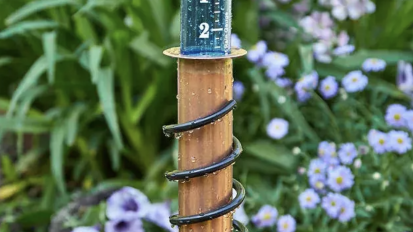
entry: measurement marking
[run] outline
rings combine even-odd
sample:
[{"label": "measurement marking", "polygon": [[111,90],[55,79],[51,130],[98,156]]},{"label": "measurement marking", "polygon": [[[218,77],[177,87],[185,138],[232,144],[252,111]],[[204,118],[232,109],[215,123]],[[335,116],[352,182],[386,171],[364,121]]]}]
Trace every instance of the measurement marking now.
[{"label": "measurement marking", "polygon": [[215,2],[215,5],[219,5],[219,2]]},{"label": "measurement marking", "polygon": [[220,48],[220,46],[215,46],[215,48]]},{"label": "measurement marking", "polygon": [[222,13],[219,11],[214,11],[215,15],[216,14]]},{"label": "measurement marking", "polygon": [[215,32],[219,31],[223,31],[223,28],[213,28],[215,29],[211,29],[211,31]]},{"label": "measurement marking", "polygon": [[218,19],[216,20],[215,21],[215,22],[219,22],[219,19]]},{"label": "measurement marking", "polygon": [[218,40],[221,38],[217,37],[214,39]]}]

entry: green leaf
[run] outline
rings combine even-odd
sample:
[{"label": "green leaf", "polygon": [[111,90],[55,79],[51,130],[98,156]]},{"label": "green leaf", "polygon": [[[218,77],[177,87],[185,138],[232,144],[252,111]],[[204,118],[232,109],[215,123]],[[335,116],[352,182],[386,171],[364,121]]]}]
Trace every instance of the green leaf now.
[{"label": "green leaf", "polygon": [[120,166],[120,151],[116,145],[113,141],[114,140],[109,140],[107,143],[108,148],[111,160],[112,165],[112,169],[115,171],[118,171]]},{"label": "green leaf", "polygon": [[55,74],[56,54],[56,39],[57,35],[56,32],[50,32],[48,33],[44,33],[42,38],[44,53],[46,60],[48,64],[48,75],[49,83],[53,83],[54,82]]},{"label": "green leaf", "polygon": [[264,14],[266,16],[275,22],[282,26],[284,26],[288,28],[293,27],[299,30],[300,31],[302,31],[302,29],[297,22],[297,20],[290,14],[289,14],[282,10],[275,10],[270,13]]},{"label": "green leaf", "polygon": [[41,75],[46,71],[47,65],[47,61],[44,56],[40,56],[25,75],[23,79],[19,84],[13,95],[8,112],[7,111],[7,116],[11,116],[16,106],[18,101],[25,92],[29,89],[36,84]]},{"label": "green leaf", "polygon": [[162,66],[166,66],[170,63],[170,59],[163,55],[162,50],[156,45],[152,43],[149,39],[149,33],[145,31],[144,33],[130,42],[130,47],[136,52],[141,55]]},{"label": "green leaf", "polygon": [[146,90],[143,96],[139,101],[132,113],[132,122],[135,122],[133,123],[138,124],[140,120],[146,111],[146,110],[150,105],[154,99],[156,95],[157,90],[156,85],[156,83],[152,83]]},{"label": "green leaf", "polygon": [[24,118],[27,113],[30,109],[31,105],[35,98],[42,94],[47,90],[47,86],[43,86],[45,85],[41,86],[36,86],[29,89],[22,95],[22,99],[18,109],[16,113],[18,118]]},{"label": "green leaf", "polygon": [[267,141],[257,141],[250,144],[244,145],[245,152],[255,157],[284,169],[288,171],[293,171],[296,166],[296,159],[291,152],[291,151],[284,146],[280,145],[277,145]]},{"label": "green leaf", "polygon": [[7,181],[11,181],[16,180],[17,176],[17,175],[14,164],[13,163],[10,158],[10,157],[5,154],[1,155],[1,163],[2,173],[3,173],[6,180]]},{"label": "green leaf", "polygon": [[17,34],[22,34],[28,31],[47,29],[55,28],[59,26],[59,24],[53,21],[47,20],[35,20],[31,21],[21,22],[10,27],[0,32],[0,39],[4,39],[9,38]]},{"label": "green leaf", "polygon": [[51,129],[51,122],[45,119],[41,118],[26,118],[22,119],[16,118],[10,118],[2,116],[0,116],[0,127],[2,130],[16,132],[27,133],[38,134],[42,133],[47,132]]},{"label": "green leaf", "polygon": [[109,68],[104,69],[100,70],[100,77],[97,82],[98,88],[98,93],[101,106],[102,106],[104,115],[114,138],[114,140],[119,149],[123,149],[123,144],[118,123],[118,120],[116,112],[114,87],[114,83],[113,70]]},{"label": "green leaf", "polygon": [[16,11],[6,19],[6,24],[10,25],[15,23],[35,13],[43,10],[60,6],[69,5],[75,5],[73,6],[79,5],[78,1],[76,0],[38,0],[36,1],[32,1],[28,3]]},{"label": "green leaf", "polygon": [[53,210],[47,209],[33,209],[35,210],[30,210],[28,213],[27,211],[20,215],[16,218],[16,222],[21,226],[25,228],[31,227],[44,225],[48,225],[53,214]]},{"label": "green leaf", "polygon": [[369,78],[369,88],[373,89],[376,91],[382,92],[392,97],[403,100],[410,100],[410,98],[404,93],[400,90],[398,89],[396,85],[377,78]]},{"label": "green leaf", "polygon": [[398,61],[403,60],[409,62],[413,62],[413,52],[396,51],[376,50],[360,50],[360,51],[352,55],[345,57],[336,58],[332,64],[344,68],[348,70],[355,69],[360,69],[363,63],[366,59],[373,58],[377,58],[386,61],[388,65],[393,65],[398,63]]},{"label": "green leaf", "polygon": [[10,184],[1,186],[0,189],[0,202],[13,196],[21,191],[27,186],[27,182],[23,181],[19,181],[21,182],[17,182]]},{"label": "green leaf", "polygon": [[13,58],[9,57],[1,57],[0,60],[0,67],[4,66],[11,63],[13,60]]},{"label": "green leaf", "polygon": [[313,52],[312,45],[301,45],[299,48],[300,55],[302,63],[302,70],[304,74],[308,74],[312,72],[314,69],[314,65]]},{"label": "green leaf", "polygon": [[72,146],[74,144],[78,129],[79,119],[80,115],[86,110],[86,106],[83,104],[76,104],[70,112],[66,123],[66,129],[67,133],[66,138],[66,143],[68,146]]},{"label": "green leaf", "polygon": [[103,48],[100,46],[92,46],[89,51],[89,65],[90,71],[92,78],[92,82],[95,83],[98,81],[99,77],[100,68],[100,64],[102,59],[103,52]]},{"label": "green leaf", "polygon": [[65,130],[65,126],[62,124],[56,124],[53,129],[51,133],[50,147],[51,157],[51,171],[57,186],[62,195],[66,195],[66,190],[64,176],[64,146]]}]

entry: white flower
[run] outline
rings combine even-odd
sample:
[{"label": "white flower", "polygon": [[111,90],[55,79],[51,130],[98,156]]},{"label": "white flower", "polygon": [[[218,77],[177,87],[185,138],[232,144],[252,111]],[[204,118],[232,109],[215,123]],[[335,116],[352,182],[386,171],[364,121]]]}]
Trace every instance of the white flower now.
[{"label": "white flower", "polygon": [[340,21],[342,21],[346,19],[348,15],[347,16],[347,11],[345,7],[343,6],[337,6],[333,8],[332,13],[333,16]]},{"label": "white flower", "polygon": [[354,163],[354,167],[357,169],[359,169],[362,165],[362,161],[360,159],[356,159]]},{"label": "white flower", "polygon": [[384,70],[386,67],[386,62],[383,60],[374,58],[370,58],[370,59],[365,60],[362,66],[364,71],[369,72],[376,72]]},{"label": "white flower", "polygon": [[375,172],[372,177],[373,177],[373,179],[377,180],[381,178],[381,174],[377,172]]},{"label": "white flower", "polygon": [[267,132],[268,136],[274,139],[280,139],[284,137],[284,136],[288,134],[288,129],[289,125],[288,121],[285,120],[280,118],[273,118],[267,126]]},{"label": "white flower", "polygon": [[360,71],[352,71],[343,78],[342,83],[344,87],[347,92],[357,92],[361,91],[367,86],[368,82],[368,78]]},{"label": "white flower", "polygon": [[284,67],[288,65],[289,64],[289,60],[288,56],[282,53],[275,52],[271,52],[271,51],[267,53],[266,53],[263,58],[263,65],[267,67]]}]

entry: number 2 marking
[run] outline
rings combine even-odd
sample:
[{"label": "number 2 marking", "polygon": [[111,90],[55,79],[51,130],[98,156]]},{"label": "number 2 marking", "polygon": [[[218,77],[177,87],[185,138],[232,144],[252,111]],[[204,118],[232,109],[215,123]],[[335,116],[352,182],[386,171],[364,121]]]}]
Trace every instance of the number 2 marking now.
[{"label": "number 2 marking", "polygon": [[201,23],[199,27],[202,30],[201,34],[199,38],[209,38],[209,33],[210,35],[209,30],[210,28],[208,23]]}]

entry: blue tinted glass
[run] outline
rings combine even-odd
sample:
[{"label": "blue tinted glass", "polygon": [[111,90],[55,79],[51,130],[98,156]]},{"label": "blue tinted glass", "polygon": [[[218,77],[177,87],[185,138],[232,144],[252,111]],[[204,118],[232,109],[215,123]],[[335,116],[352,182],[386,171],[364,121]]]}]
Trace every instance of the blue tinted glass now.
[{"label": "blue tinted glass", "polygon": [[231,38],[231,0],[181,0],[181,53],[185,55],[224,55],[230,53],[231,45],[230,36]]}]

